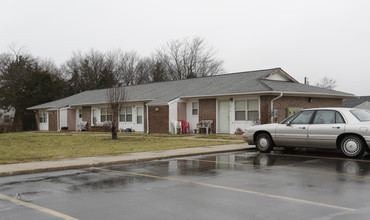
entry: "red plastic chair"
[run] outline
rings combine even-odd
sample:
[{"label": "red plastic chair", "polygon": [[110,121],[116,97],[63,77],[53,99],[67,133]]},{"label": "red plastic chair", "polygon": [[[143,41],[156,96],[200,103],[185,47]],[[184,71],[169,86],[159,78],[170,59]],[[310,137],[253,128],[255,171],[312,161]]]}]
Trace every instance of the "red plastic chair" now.
[{"label": "red plastic chair", "polygon": [[189,134],[190,132],[190,126],[189,122],[187,122],[184,120],[180,120],[183,133],[186,134],[187,133],[186,128],[188,131]]}]

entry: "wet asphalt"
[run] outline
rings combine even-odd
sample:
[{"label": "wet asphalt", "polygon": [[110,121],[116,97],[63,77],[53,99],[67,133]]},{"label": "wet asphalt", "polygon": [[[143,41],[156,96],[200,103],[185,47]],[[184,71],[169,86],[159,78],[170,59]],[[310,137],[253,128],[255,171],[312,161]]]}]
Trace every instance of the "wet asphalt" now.
[{"label": "wet asphalt", "polygon": [[[77,219],[285,219],[369,219],[370,213],[370,154],[356,160],[344,158],[341,154],[335,151],[311,151],[299,150],[290,152],[277,150],[266,155],[253,151],[248,151],[179,158],[94,168],[12,176],[0,178],[0,194],[7,197],[0,199],[0,219],[61,219],[70,217]],[[25,206],[17,201],[22,201],[38,207]],[[15,198],[16,202],[6,198]]]}]

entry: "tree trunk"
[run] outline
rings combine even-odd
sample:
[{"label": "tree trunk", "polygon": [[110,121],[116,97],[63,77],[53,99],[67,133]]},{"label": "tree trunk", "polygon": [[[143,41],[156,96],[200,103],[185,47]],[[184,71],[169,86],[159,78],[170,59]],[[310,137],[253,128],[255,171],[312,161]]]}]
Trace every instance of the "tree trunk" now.
[{"label": "tree trunk", "polygon": [[112,140],[117,140],[118,138],[117,134],[117,130],[115,126],[116,125],[112,125]]}]

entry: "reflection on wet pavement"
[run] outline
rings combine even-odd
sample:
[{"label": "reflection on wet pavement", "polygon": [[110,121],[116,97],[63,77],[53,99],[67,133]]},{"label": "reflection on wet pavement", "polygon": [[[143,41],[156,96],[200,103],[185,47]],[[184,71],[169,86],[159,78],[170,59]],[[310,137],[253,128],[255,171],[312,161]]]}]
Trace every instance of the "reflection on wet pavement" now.
[{"label": "reflection on wet pavement", "polygon": [[[333,151],[298,151],[274,151],[270,153],[246,152],[238,152],[200,156],[108,166],[106,169],[126,172],[122,173],[105,172],[101,170],[87,169],[0,178],[0,192],[21,200],[49,205],[55,203],[55,207],[66,206],[71,199],[87,201],[93,205],[95,197],[100,197],[106,202],[114,198],[118,201],[126,198],[131,200],[138,195],[149,201],[159,195],[163,196],[167,189],[172,193],[186,194],[195,187],[182,183],[171,182],[169,178],[174,178],[243,189],[252,189],[259,192],[277,193],[275,187],[279,189],[278,193],[292,197],[303,197],[307,196],[310,201],[321,201],[333,196],[332,200],[328,199],[327,203],[337,203],[337,193],[344,191],[347,195],[352,195],[356,190],[361,189],[360,198],[351,198],[352,204],[354,200],[360,204],[364,199],[368,198],[367,193],[370,189],[369,183],[370,179],[369,171],[370,167],[369,155],[357,160],[345,158]],[[152,178],[148,176],[131,175],[127,173],[136,173],[168,178],[169,179]],[[232,197],[222,198],[235,202]],[[208,192],[202,188],[198,193]],[[209,192],[204,196],[210,197]],[[118,206],[116,213],[120,211]]]}]

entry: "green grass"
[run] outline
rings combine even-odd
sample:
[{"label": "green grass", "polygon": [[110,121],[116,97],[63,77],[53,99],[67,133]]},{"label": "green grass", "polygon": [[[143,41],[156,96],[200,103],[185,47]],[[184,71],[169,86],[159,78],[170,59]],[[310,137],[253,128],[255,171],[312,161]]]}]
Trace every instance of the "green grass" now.
[{"label": "green grass", "polygon": [[212,139],[216,139],[231,140],[241,140],[242,142],[242,136],[240,135],[236,136],[238,135],[222,135],[210,134],[208,135],[197,135],[196,138]]},{"label": "green grass", "polygon": [[229,142],[215,141],[206,141],[188,140],[161,138],[141,137],[119,136],[119,140],[111,140],[111,136],[85,135],[73,135],[68,133],[64,135],[49,133],[9,133],[7,134],[0,134],[0,164],[6,164],[36,161],[52,160],[69,158],[73,158],[93,156],[114,155],[125,153],[129,153],[170,149],[196,147],[216,145],[229,144]]}]

